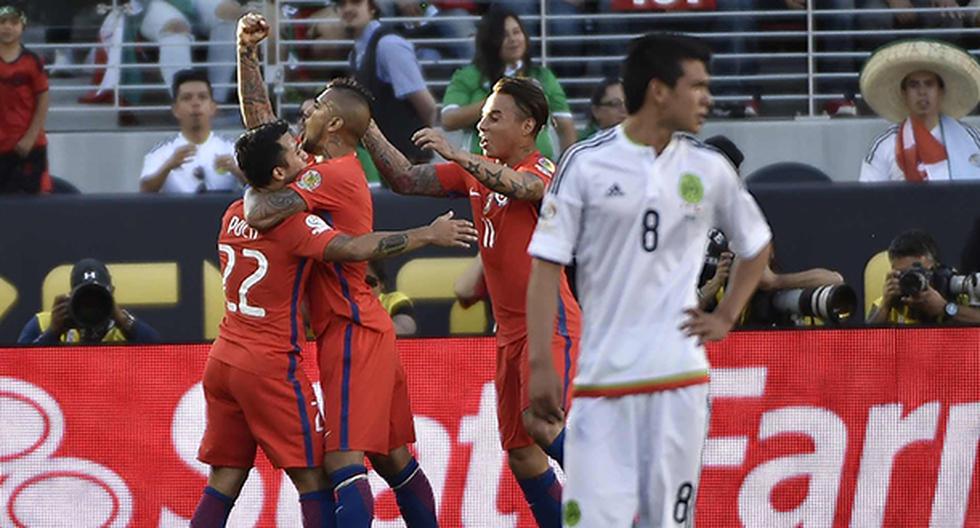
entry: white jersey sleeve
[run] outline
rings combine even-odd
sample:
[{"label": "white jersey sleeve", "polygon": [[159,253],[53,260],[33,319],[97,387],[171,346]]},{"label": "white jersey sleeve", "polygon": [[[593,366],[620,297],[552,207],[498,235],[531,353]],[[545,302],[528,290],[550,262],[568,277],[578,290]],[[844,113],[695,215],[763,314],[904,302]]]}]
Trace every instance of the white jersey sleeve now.
[{"label": "white jersey sleeve", "polygon": [[757,255],[771,240],[771,231],[764,216],[756,202],[746,189],[730,166],[724,165],[722,170],[726,173],[720,178],[723,192],[719,201],[716,205],[715,217],[719,228],[728,235],[732,251],[740,257],[751,258]]},{"label": "white jersey sleeve", "polygon": [[556,174],[548,188],[543,199],[536,228],[527,251],[532,257],[565,265],[571,264],[579,237],[585,200],[576,164],[572,163],[574,157],[567,157],[564,163],[560,165]]}]

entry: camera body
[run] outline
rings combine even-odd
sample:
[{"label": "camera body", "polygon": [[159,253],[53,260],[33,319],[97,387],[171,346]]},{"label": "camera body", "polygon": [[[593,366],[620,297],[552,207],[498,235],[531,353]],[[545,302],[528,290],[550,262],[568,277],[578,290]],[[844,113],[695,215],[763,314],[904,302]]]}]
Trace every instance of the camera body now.
[{"label": "camera body", "polygon": [[698,287],[702,286],[706,283],[715,275],[720,259],[722,253],[729,250],[728,240],[724,232],[713,227],[708,233],[708,237],[709,241],[706,249],[703,267],[698,283]]}]

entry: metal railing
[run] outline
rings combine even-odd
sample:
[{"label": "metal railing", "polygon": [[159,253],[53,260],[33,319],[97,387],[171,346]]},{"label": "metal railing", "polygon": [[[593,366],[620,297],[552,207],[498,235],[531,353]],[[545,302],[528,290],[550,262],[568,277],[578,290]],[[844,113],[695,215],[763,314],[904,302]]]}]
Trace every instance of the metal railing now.
[{"label": "metal railing", "polygon": [[[713,87],[717,104],[738,105],[752,101],[767,106],[766,116],[818,116],[822,111],[821,104],[830,100],[860,96],[856,85],[861,65],[875,47],[895,39],[921,37],[950,40],[966,47],[976,57],[980,52],[980,27],[971,27],[975,16],[980,24],[980,8],[856,9],[815,9],[812,1],[805,10],[694,11],[550,14],[545,0],[533,14],[521,15],[531,34],[535,61],[556,71],[574,112],[581,118],[587,115],[590,88],[616,69],[628,40],[649,30],[679,30],[703,38],[715,49]],[[324,6],[323,0],[273,0],[269,4],[276,35],[265,45],[266,77],[278,108],[292,111],[327,80],[327,72],[347,70],[346,54],[354,42],[347,38],[310,39],[303,36],[315,24],[338,23],[336,18],[312,17],[310,11]],[[140,81],[122,83],[103,104],[79,104],[77,98],[96,89],[90,78],[106,66],[82,62],[66,66],[56,63],[47,67],[53,78],[51,114],[142,112],[169,111],[169,91],[153,58],[165,44],[144,40],[119,44],[124,51],[137,53],[137,61],[119,63],[120,72],[141,77]],[[439,101],[453,71],[469,63],[469,58],[439,58],[420,59],[430,89]],[[887,20],[905,12],[923,18],[944,15],[947,23],[957,16],[967,20],[963,27],[877,27],[868,19]],[[43,55],[67,52],[91,56],[100,43],[90,40],[68,44],[41,43],[29,46]],[[478,16],[382,17],[382,23],[422,23],[479,22]],[[213,46],[236,46],[233,41],[195,41],[190,44],[196,67],[231,65],[227,62],[208,62],[203,51]],[[472,44],[472,36],[442,38],[408,38],[418,48]],[[556,30],[557,23],[577,23],[583,30],[571,34]],[[212,79],[213,86],[233,89],[234,81],[230,79]],[[105,11],[121,9],[122,0],[112,0]],[[232,111],[236,105],[221,102],[220,109]]]}]

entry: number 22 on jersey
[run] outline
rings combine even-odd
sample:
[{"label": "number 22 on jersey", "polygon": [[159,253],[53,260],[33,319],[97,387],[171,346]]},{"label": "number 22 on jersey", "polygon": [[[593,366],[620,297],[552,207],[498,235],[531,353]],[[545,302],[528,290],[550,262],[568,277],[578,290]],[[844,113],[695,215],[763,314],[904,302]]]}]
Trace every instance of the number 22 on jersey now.
[{"label": "number 22 on jersey", "polygon": [[[238,304],[228,300],[227,305],[227,310],[232,313],[239,312],[244,315],[260,318],[266,315],[265,308],[249,305],[247,297],[249,290],[262,280],[268,272],[269,265],[268,260],[262,252],[252,249],[242,249],[242,257],[255,260],[257,264],[256,270],[242,281],[238,289]],[[226,299],[229,299],[228,292],[228,280],[237,262],[235,249],[231,246],[226,244],[218,244],[219,251],[225,254],[227,258],[222,277],[222,285],[225,292]]]}]

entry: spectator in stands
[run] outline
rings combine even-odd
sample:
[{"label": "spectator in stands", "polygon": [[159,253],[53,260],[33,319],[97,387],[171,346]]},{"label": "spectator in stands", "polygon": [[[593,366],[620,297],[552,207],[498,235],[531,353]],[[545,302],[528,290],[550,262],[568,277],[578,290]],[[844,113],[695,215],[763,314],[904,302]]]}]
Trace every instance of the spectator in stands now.
[{"label": "spectator in stands", "polygon": [[4,125],[0,127],[0,193],[21,193],[34,194],[51,191],[51,182],[48,174],[47,143],[44,127],[49,105],[48,81],[41,59],[22,45],[21,40],[27,20],[23,10],[9,1],[0,1],[0,80],[0,119]]},{"label": "spectator in stands", "polygon": [[[527,77],[535,80],[541,87],[547,98],[552,121],[556,126],[561,148],[565,149],[578,139],[565,94],[553,73],[546,67],[532,65],[530,57],[530,40],[519,18],[513,12],[500,8],[493,8],[481,19],[476,36],[476,53],[473,63],[456,71],[452,77],[443,99],[442,123],[445,130],[467,130],[468,149],[474,153],[482,153],[475,125],[479,122],[484,101],[489,97],[493,85],[502,77]],[[539,133],[536,146],[546,158],[555,159],[559,153],[553,148],[549,134],[550,124]]]},{"label": "spectator in stands", "polygon": [[[218,84],[213,97],[220,102],[225,102],[232,91],[234,85],[231,77],[235,67],[234,45],[235,25],[238,18],[247,12],[263,10],[263,3],[259,1],[242,4],[235,0],[131,0],[123,5],[110,11],[100,30],[100,38],[105,47],[96,55],[99,62],[110,65],[104,70],[97,72],[94,79],[100,87],[79,99],[84,103],[107,103],[113,100],[113,92],[124,77],[128,83],[140,79],[138,70],[121,71],[117,64],[136,62],[134,47],[123,47],[124,42],[133,43],[140,37],[159,46],[158,64],[165,86],[172,86],[176,72],[192,67],[191,47],[195,30],[214,42],[208,49],[209,72],[213,83]],[[126,98],[138,98],[135,93]]]},{"label": "spectator in stands", "polygon": [[211,85],[205,72],[198,70],[184,70],[175,75],[172,91],[174,98],[172,111],[180,126],[180,132],[171,138],[159,144],[145,156],[140,179],[140,192],[157,192],[181,194],[230,191],[240,192],[244,176],[234,159],[234,142],[212,132],[211,121],[216,112],[216,105],[212,97]]},{"label": "spectator in stands", "polygon": [[584,139],[592,136],[599,131],[607,129],[620,123],[626,118],[625,97],[621,78],[616,77],[606,77],[594,89],[590,99],[590,120],[579,138]]},{"label": "spectator in stands", "polygon": [[427,162],[433,155],[416,147],[411,140],[412,134],[419,129],[433,125],[436,117],[436,102],[427,87],[412,45],[402,37],[394,33],[392,28],[382,26],[378,20],[379,10],[374,0],[336,0],[342,21],[349,37],[356,39],[350,55],[350,65],[357,80],[374,95],[372,113],[379,127],[398,149],[413,162]]},{"label": "spectator in stands", "polygon": [[388,279],[383,262],[376,260],[368,262],[368,267],[365,277],[366,282],[378,297],[385,310],[390,316],[395,328],[396,336],[400,337],[416,335],[419,330],[415,319],[414,306],[410,297],[401,291],[388,291],[387,283]]},{"label": "spectator in stands", "polygon": [[[398,16],[423,18],[427,20],[402,23],[401,33],[407,38],[414,39],[472,39],[475,31],[474,23],[467,20],[445,20],[446,17],[457,17],[470,15],[465,9],[460,8],[442,9],[433,2],[427,2],[416,0],[394,0]],[[444,44],[422,43],[415,48],[419,60],[465,59],[471,60],[474,53],[474,46],[471,40],[466,42],[453,42]]]},{"label": "spectator in stands", "polygon": [[[931,12],[925,13],[903,12],[892,15],[888,14],[865,15],[861,17],[863,26],[878,29],[928,28],[958,28],[963,26],[963,14],[958,12]],[[863,8],[872,9],[895,9],[942,8],[955,8],[959,7],[957,0],[865,0]]]},{"label": "spectator in stands", "polygon": [[914,40],[898,42],[880,49],[870,58],[861,73],[860,85],[863,98],[877,114],[899,125],[892,126],[874,140],[861,167],[860,180],[864,182],[893,181],[908,181],[912,182],[980,179],[980,131],[958,120],[976,107],[980,96],[980,67],[968,53],[954,46],[936,41]]},{"label": "spectator in stands", "polygon": [[73,265],[70,277],[71,292],[67,295],[57,295],[52,310],[37,313],[23,328],[18,339],[18,344],[50,345],[65,344],[123,342],[144,343],[156,342],[161,339],[156,330],[116,304],[113,296],[114,290],[109,272],[105,265],[96,259],[86,258]]},{"label": "spectator in stands", "polygon": [[[866,321],[870,324],[892,323],[896,324],[941,323],[980,323],[980,309],[961,304],[967,299],[947,298],[936,289],[935,281],[930,279],[940,267],[939,247],[932,236],[921,230],[911,230],[899,234],[889,245],[888,256],[891,267],[884,280],[881,297],[873,302]],[[910,278],[911,274],[921,275],[922,279]]]},{"label": "spectator in stands", "polygon": [[[554,16],[572,16],[584,14],[586,0],[541,0],[537,1],[517,0],[494,0],[491,4],[508,10],[522,17],[541,16],[541,2],[546,3],[547,35],[557,37],[573,37],[587,34],[587,26],[585,18],[558,18]],[[584,42],[578,38],[562,41],[552,41],[548,43],[547,56],[554,57],[582,56],[584,51]],[[555,62],[552,68],[564,77],[577,77],[582,75],[584,65],[583,61]],[[531,35],[540,36],[540,23],[535,21],[527,24],[526,28]]]}]

